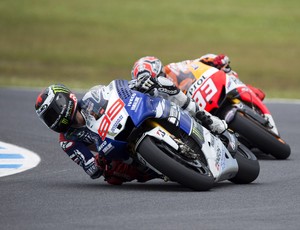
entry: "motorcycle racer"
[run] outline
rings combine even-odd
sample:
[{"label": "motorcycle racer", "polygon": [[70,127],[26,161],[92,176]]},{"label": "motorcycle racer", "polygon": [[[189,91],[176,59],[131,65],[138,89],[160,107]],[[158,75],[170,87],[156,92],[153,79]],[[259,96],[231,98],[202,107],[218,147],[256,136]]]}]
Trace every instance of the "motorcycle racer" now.
[{"label": "motorcycle racer", "polygon": [[[35,107],[37,115],[47,127],[54,131],[59,133],[59,143],[64,152],[88,174],[93,180],[103,175],[106,181],[110,184],[119,185],[125,182],[136,180],[139,182],[145,182],[152,179],[157,178],[157,174],[149,169],[136,164],[130,159],[125,161],[118,159],[109,160],[99,156],[95,145],[96,139],[86,126],[86,117],[94,115],[89,113],[89,106],[91,106],[90,98],[96,97],[92,91],[103,86],[96,86],[89,90],[79,102],[74,93],[64,85],[59,84],[55,84],[49,86],[40,93],[36,100]],[[177,88],[165,78],[165,79],[157,82],[157,84],[152,84],[151,88],[154,96],[158,96],[167,97],[174,102],[177,102],[184,109],[193,115],[197,114],[210,128],[216,132],[221,133],[227,128],[227,124],[219,119],[210,115],[206,112],[201,111],[198,106]],[[143,91],[146,85],[145,82],[134,80],[128,83],[132,89]],[[98,107],[99,111],[104,110],[106,103],[102,100],[96,105],[92,105]],[[102,144],[106,144],[105,139]],[[114,151],[113,149],[108,151]]]},{"label": "motorcycle racer", "polygon": [[[189,67],[194,63],[200,62],[209,66],[211,66],[223,71],[227,74],[238,78],[238,74],[230,68],[230,61],[229,57],[223,54],[216,55],[214,54],[206,54],[197,59],[193,60],[187,60],[179,62],[173,63],[163,66],[162,62],[158,58],[151,56],[146,56],[141,58],[135,62],[131,73],[132,79],[137,79],[147,75],[153,78],[160,76],[164,76],[168,78],[179,88],[185,93],[192,84],[196,79],[189,71]],[[253,91],[261,101],[265,98],[265,94],[262,90],[252,86],[248,84],[247,87]],[[152,69],[151,65],[155,66]]]},{"label": "motorcycle racer", "polygon": [[154,178],[154,174],[142,170],[127,162],[123,162],[118,160],[108,161],[97,154],[93,137],[85,124],[84,112],[82,109],[82,100],[78,102],[76,95],[63,85],[55,84],[46,88],[38,95],[35,106],[36,112],[38,116],[46,126],[54,131],[59,133],[59,143],[64,152],[76,163],[93,179],[99,178],[102,174],[108,183],[117,185],[127,181],[131,181],[137,179],[140,183]]}]

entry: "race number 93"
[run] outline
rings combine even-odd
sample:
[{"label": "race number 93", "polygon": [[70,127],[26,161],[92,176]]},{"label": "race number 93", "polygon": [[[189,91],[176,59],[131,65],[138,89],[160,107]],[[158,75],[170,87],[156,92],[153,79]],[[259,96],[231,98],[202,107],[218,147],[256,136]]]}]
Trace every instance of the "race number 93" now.
[{"label": "race number 93", "polygon": [[217,92],[217,89],[212,79],[210,78],[209,78],[197,89],[192,97],[198,104],[201,108],[205,108],[208,101],[209,102]]}]

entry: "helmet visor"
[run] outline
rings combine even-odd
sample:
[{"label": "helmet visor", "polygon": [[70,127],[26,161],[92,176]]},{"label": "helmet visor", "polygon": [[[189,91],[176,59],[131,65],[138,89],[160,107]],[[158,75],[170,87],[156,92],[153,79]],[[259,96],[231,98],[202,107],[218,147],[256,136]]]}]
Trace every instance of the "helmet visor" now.
[{"label": "helmet visor", "polygon": [[53,124],[60,119],[61,115],[53,108],[52,107],[47,110],[40,116],[41,118],[45,123],[48,127],[52,127]]},{"label": "helmet visor", "polygon": [[[62,127],[69,124],[72,114],[70,110],[72,110],[74,104],[71,100],[66,98],[63,94],[58,94],[47,110],[41,115],[41,117],[44,121],[47,126],[54,130],[58,131]],[[70,105],[69,109],[67,114],[67,106]]]}]

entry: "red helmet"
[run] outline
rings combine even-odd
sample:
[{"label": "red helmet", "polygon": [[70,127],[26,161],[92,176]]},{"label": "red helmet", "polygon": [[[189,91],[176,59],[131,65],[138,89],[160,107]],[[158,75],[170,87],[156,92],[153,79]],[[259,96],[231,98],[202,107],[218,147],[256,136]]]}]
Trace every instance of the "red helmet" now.
[{"label": "red helmet", "polygon": [[72,124],[77,110],[77,99],[75,95],[67,88],[64,85],[56,84],[50,86],[44,90],[38,95],[35,106],[36,112],[40,119],[51,129],[57,132],[66,132]]},{"label": "red helmet", "polygon": [[132,79],[136,79],[141,77],[142,76],[150,76],[154,78],[160,76],[158,75],[162,74],[163,66],[162,62],[157,58],[153,56],[148,56],[141,58],[135,62],[131,72],[132,78]]}]

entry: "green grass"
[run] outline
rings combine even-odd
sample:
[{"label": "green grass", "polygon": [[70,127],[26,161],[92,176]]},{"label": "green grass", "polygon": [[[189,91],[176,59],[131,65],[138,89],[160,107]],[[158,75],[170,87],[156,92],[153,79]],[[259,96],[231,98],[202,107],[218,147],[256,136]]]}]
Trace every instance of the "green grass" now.
[{"label": "green grass", "polygon": [[198,57],[206,53],[226,53],[231,58],[232,66],[239,74],[240,78],[245,82],[259,87],[267,92],[268,97],[300,98],[299,58],[300,48],[300,1],[296,0],[285,1],[281,0],[226,0],[222,1],[196,0],[166,0],[162,1],[116,0],[107,1],[99,0],[67,0],[63,1],[53,0],[32,0],[22,1],[0,0],[0,86],[44,87],[52,83],[59,82],[74,88],[87,88],[96,84],[105,84],[115,78],[124,78],[129,79],[131,68],[135,60],[144,55],[154,55],[160,58],[165,64],[176,61]]}]

